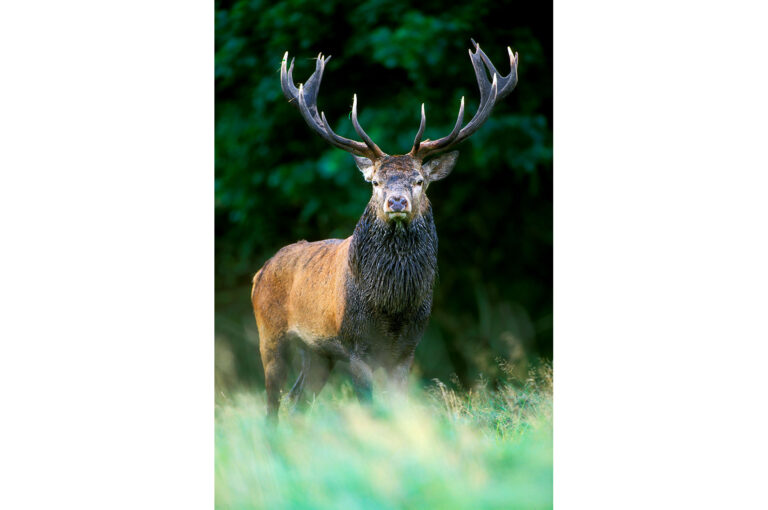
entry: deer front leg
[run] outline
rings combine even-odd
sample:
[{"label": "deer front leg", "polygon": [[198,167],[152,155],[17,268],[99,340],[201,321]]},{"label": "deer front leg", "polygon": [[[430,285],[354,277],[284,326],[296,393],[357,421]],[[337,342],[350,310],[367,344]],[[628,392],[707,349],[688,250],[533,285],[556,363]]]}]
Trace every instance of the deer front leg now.
[{"label": "deer front leg", "polygon": [[410,355],[404,360],[395,365],[387,371],[388,377],[391,388],[398,394],[405,394],[407,390],[409,373],[413,362],[413,355]]},{"label": "deer front leg", "polygon": [[350,358],[349,369],[352,379],[353,384],[358,400],[362,403],[368,404],[372,402],[372,379],[373,381],[372,371],[369,365],[358,358]]},{"label": "deer front leg", "polygon": [[335,363],[332,359],[305,349],[302,353],[302,367],[301,372],[291,392],[292,401],[296,410],[303,410],[320,392],[326,383]]},{"label": "deer front leg", "polygon": [[302,361],[302,365],[300,373],[289,394],[289,398],[295,410],[302,399],[303,391],[311,369],[311,359],[310,354],[303,348],[299,348]]}]

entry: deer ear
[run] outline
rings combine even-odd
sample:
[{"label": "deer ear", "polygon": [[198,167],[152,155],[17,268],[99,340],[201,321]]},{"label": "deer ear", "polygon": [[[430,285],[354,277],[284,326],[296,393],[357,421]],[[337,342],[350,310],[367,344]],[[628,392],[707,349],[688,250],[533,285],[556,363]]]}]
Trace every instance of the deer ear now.
[{"label": "deer ear", "polygon": [[362,173],[364,177],[365,181],[370,182],[372,179],[374,168],[373,162],[369,158],[353,155],[357,166]]},{"label": "deer ear", "polygon": [[431,160],[422,166],[426,176],[430,182],[440,180],[448,176],[455,166],[459,153],[458,151],[453,151],[437,157]]}]

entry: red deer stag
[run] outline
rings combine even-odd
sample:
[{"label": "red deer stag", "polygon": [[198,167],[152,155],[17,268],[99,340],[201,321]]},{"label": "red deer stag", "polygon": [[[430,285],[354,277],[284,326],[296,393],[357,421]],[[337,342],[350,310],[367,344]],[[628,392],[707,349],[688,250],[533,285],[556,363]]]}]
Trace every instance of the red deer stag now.
[{"label": "red deer stag", "polygon": [[286,374],[287,345],[296,339],[302,353],[302,370],[289,395],[293,403],[299,402],[305,389],[315,395],[322,389],[336,361],[348,362],[357,397],[365,401],[371,399],[373,370],[381,366],[398,387],[406,383],[416,347],[422,336],[431,312],[433,287],[437,270],[438,243],[431,205],[425,193],[429,185],[448,176],[456,163],[458,152],[454,151],[426,160],[455,146],[473,134],[488,118],[497,101],[509,94],[516,87],[518,58],[508,47],[511,70],[506,77],[501,76],[478,44],[473,41],[475,52],[468,50],[480,91],[480,106],[471,121],[463,128],[464,102],[462,97],[456,124],[450,134],[437,140],[422,140],[426,119],[422,103],[420,126],[409,154],[391,156],[383,152],[364,131],[358,122],[356,94],[353,100],[351,121],[362,142],[340,137],[331,128],[323,112],[318,113],[317,98],[324,67],[331,57],[318,56],[315,70],[306,83],[296,88],[292,77],[293,61],[286,69],[288,53],[284,56],[281,71],[281,87],[289,102],[297,107],[309,127],[332,145],[352,154],[365,180],[372,183],[372,196],[351,237],[313,242],[300,241],[280,249],[254,276],[251,296],[260,340],[260,351],[265,373],[268,418],[276,421]]}]

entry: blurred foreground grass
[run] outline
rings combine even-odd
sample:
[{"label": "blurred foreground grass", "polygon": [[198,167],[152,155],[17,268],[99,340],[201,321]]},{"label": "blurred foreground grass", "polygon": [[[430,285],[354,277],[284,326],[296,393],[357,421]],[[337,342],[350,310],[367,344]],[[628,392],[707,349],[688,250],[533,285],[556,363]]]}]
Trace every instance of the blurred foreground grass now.
[{"label": "blurred foreground grass", "polygon": [[493,390],[481,381],[471,390],[453,389],[438,381],[425,389],[412,388],[407,401],[379,392],[371,408],[357,404],[348,385],[327,388],[305,413],[293,413],[284,401],[277,431],[265,427],[264,393],[241,393],[219,396],[216,405],[215,478],[216,507],[282,509],[314,508],[341,509],[476,509],[495,508],[536,509],[552,507],[552,374],[550,364],[533,369],[524,384],[502,382]]}]

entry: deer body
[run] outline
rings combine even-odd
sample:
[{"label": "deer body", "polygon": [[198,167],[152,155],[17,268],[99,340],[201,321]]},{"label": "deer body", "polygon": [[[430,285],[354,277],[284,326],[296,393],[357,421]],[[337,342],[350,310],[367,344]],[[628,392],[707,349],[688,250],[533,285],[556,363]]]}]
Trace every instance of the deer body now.
[{"label": "deer body", "polygon": [[[414,226],[381,225],[368,208],[355,229],[355,234],[347,239],[297,243],[284,248],[268,261],[254,279],[252,298],[259,330],[261,353],[269,386],[284,384],[284,351],[286,342],[296,340],[320,363],[330,367],[338,361],[358,364],[353,370],[383,368],[395,379],[408,373],[415,349],[429,318],[432,302],[432,290],[436,272],[437,239],[431,215]],[[367,398],[370,387],[366,375],[353,372],[360,396]],[[315,392],[324,381],[315,379],[311,385]],[[298,399],[303,388],[297,386],[292,397]],[[326,372],[317,377],[328,377]]]},{"label": "deer body", "polygon": [[[280,393],[286,378],[286,357],[289,344],[297,343],[303,355],[301,372],[291,391],[292,400],[299,403],[306,389],[314,395],[321,390],[335,364],[340,361],[348,363],[358,397],[363,401],[371,398],[373,369],[383,368],[397,387],[404,387],[418,345],[431,313],[433,288],[437,273],[438,242],[431,207],[426,191],[431,182],[445,178],[455,165],[459,152],[444,153],[423,163],[426,158],[445,151],[469,136],[487,119],[496,100],[511,92],[516,83],[517,57],[510,54],[512,73],[498,81],[496,70],[476,44],[476,53],[470,53],[480,89],[481,104],[473,119],[462,129],[464,105],[463,97],[455,129],[448,136],[435,141],[421,140],[425,125],[424,106],[419,130],[410,154],[396,156],[384,154],[361,128],[357,119],[357,99],[353,101],[352,122],[363,142],[346,139],[334,133],[315,105],[324,66],[329,58],[318,56],[316,71],[298,90],[293,84],[292,67],[286,71],[287,54],[283,61],[281,76],[283,92],[299,110],[310,127],[333,145],[352,153],[364,179],[373,184],[372,196],[351,237],[313,242],[301,241],[280,249],[254,276],[251,297],[259,333],[260,350],[265,373],[268,417],[276,421],[280,400]],[[492,81],[488,81],[485,68],[494,74]]]}]

